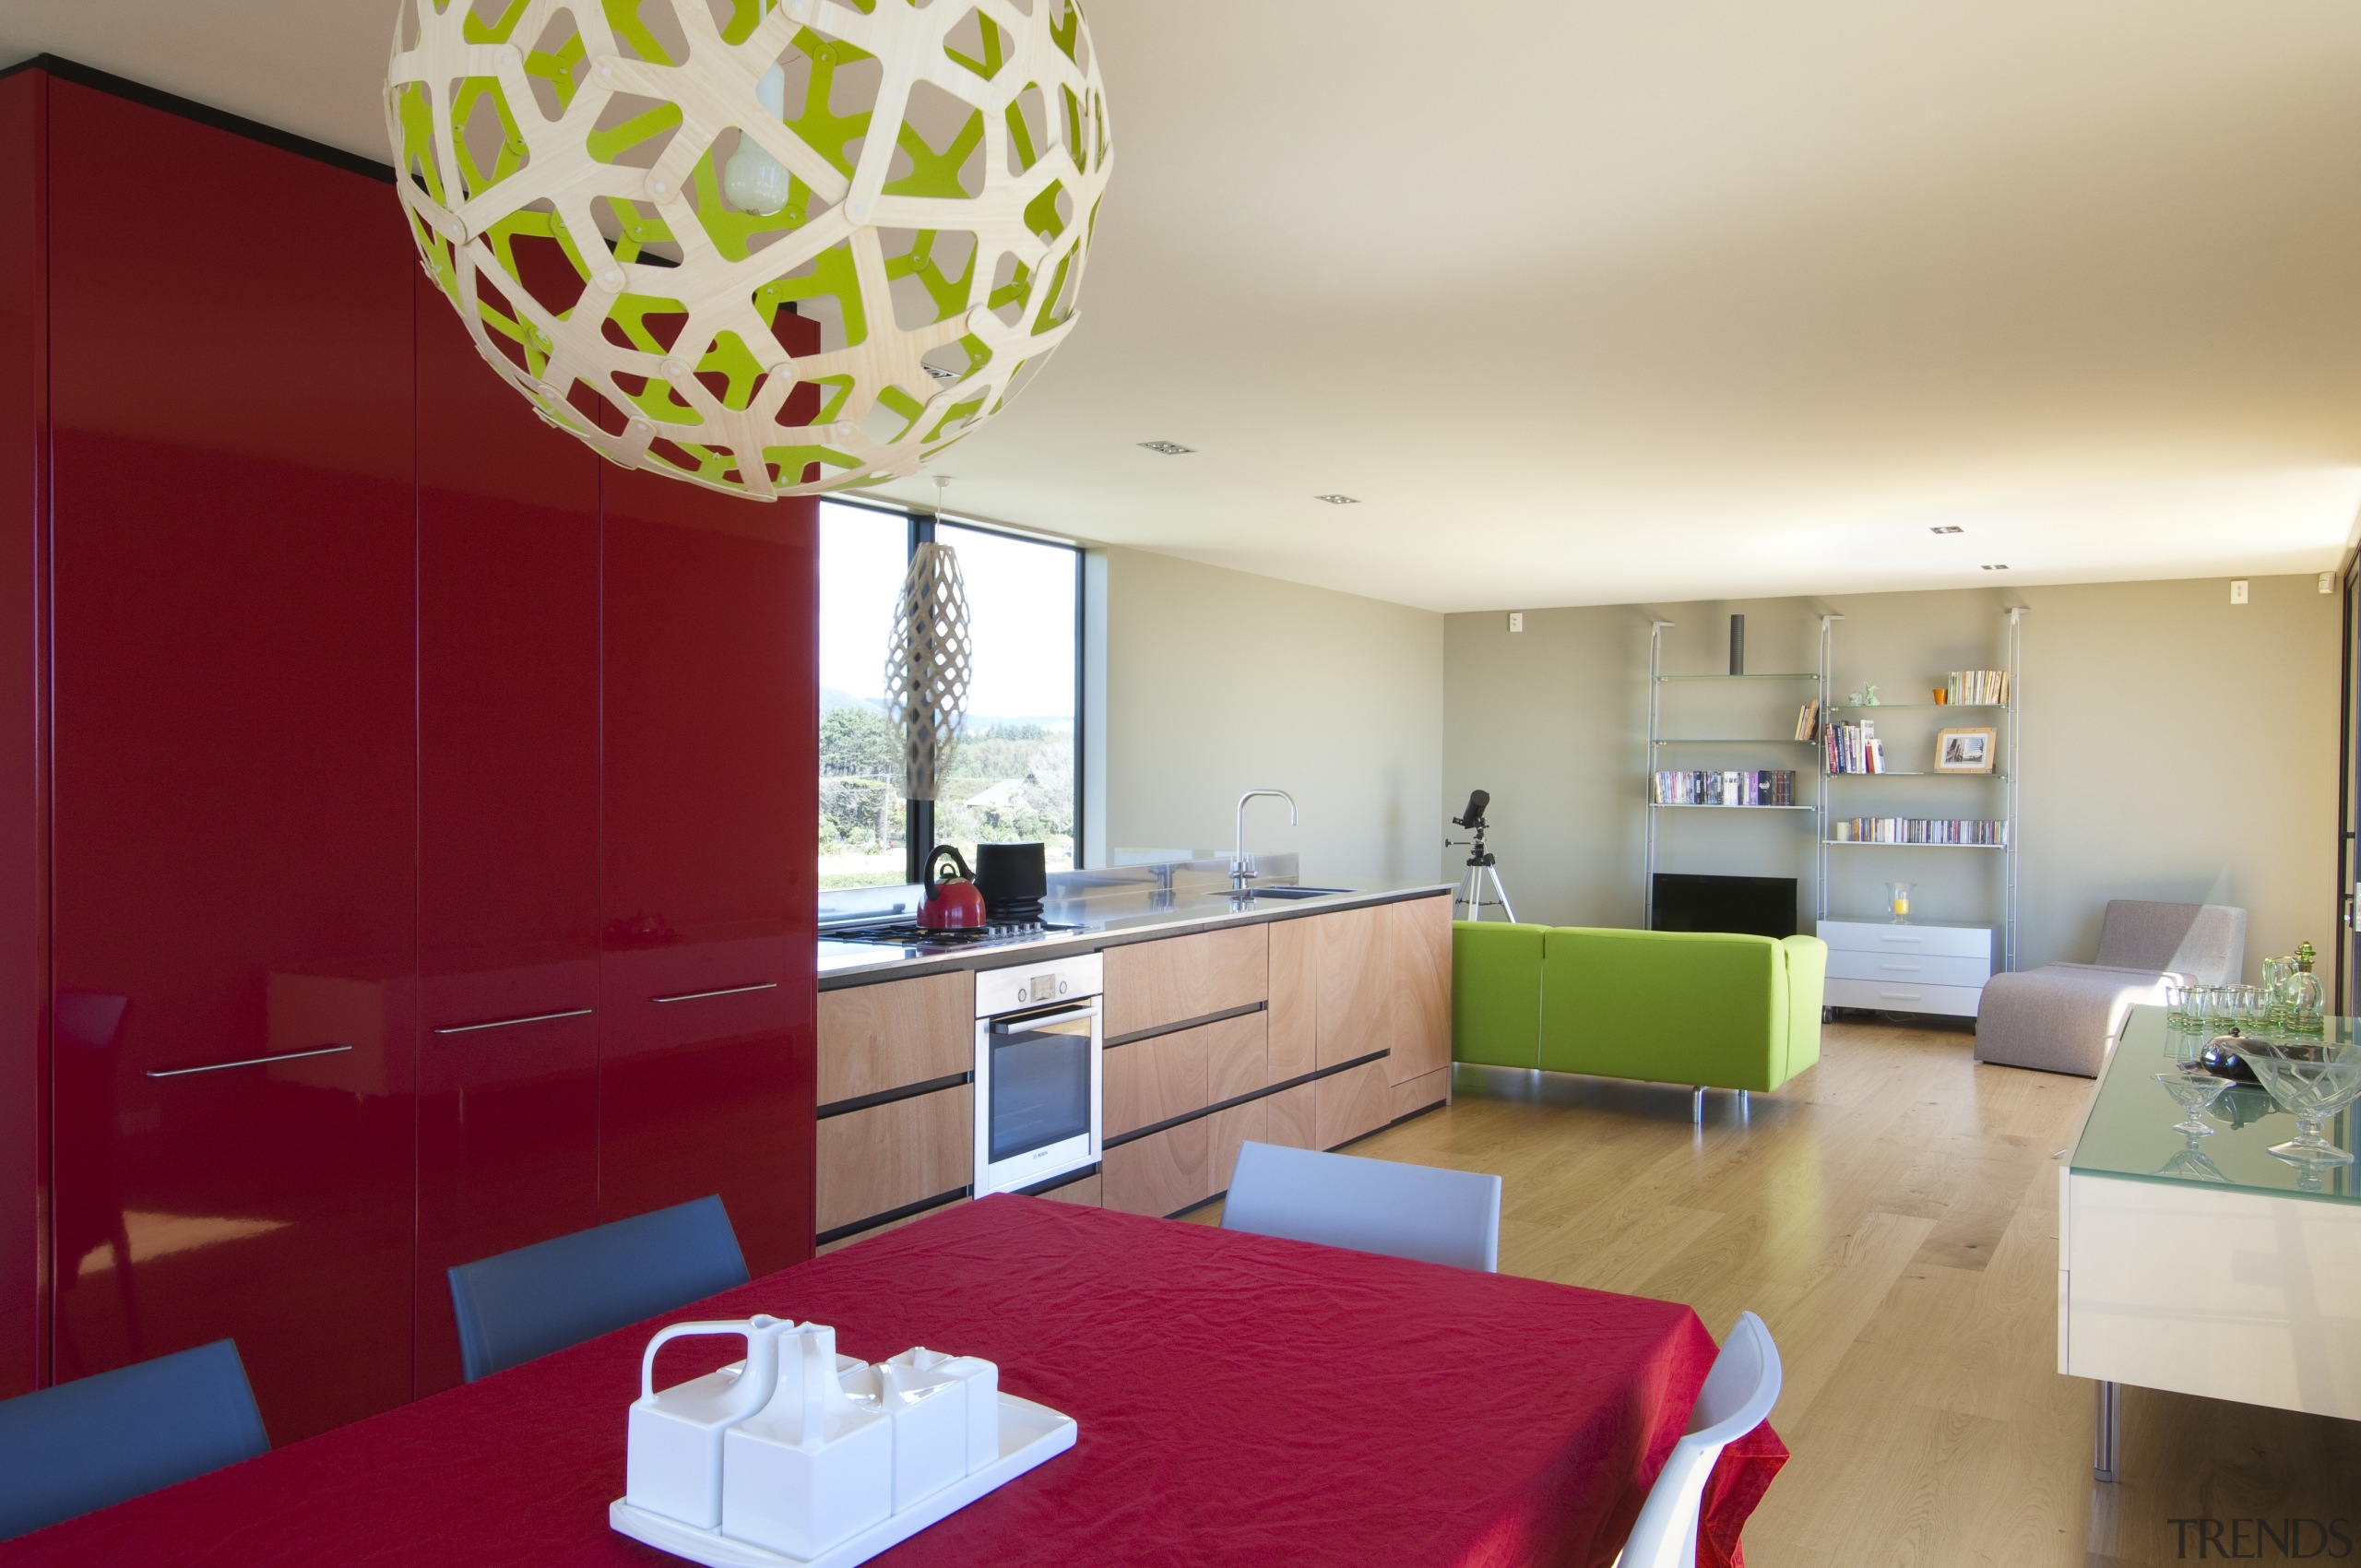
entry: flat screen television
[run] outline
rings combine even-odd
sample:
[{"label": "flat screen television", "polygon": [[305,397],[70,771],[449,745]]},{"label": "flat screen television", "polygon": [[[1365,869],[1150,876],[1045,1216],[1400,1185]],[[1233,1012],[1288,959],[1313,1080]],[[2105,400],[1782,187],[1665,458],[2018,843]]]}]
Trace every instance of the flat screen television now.
[{"label": "flat screen television", "polygon": [[1751,933],[1777,939],[1797,934],[1797,881],[1791,878],[1656,873],[1654,879],[1652,929],[1666,931]]}]

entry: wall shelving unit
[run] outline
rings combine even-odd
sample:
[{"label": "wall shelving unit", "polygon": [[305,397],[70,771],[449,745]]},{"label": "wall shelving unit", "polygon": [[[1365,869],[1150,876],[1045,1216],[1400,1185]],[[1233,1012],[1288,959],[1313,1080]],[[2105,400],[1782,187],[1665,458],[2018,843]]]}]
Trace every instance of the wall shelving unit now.
[{"label": "wall shelving unit", "polygon": [[[1891,711],[1930,711],[1992,716],[2002,743],[1993,774],[1948,774],[1928,770],[1853,774],[1827,773],[1824,748],[1820,756],[1820,840],[1816,878],[1819,919],[1881,919],[1885,916],[1843,915],[1831,911],[1831,856],[1833,851],[1920,852],[1930,850],[1967,851],[2001,856],[2001,884],[1997,919],[2002,969],[2017,968],[2021,852],[2023,606],[2006,610],[2004,668],[2008,675],[2008,703],[1975,705],[1922,702],[1856,707],[1830,703],[1823,710],[1823,724],[1842,718],[1848,722]],[[1906,779],[1943,779],[1958,785],[1999,786],[2001,792],[1999,815],[1944,812],[1938,819],[1998,820],[2005,825],[2005,845],[1932,845],[1833,839],[1831,829],[1836,787],[1857,780]],[[1821,616],[1820,683],[1822,692],[1834,693],[1835,625],[1843,616]]]},{"label": "wall shelving unit", "polygon": [[[1653,927],[1654,878],[1658,865],[1660,813],[1667,811],[1701,811],[1734,815],[1760,814],[1796,824],[1809,820],[1821,840],[1827,839],[1825,778],[1816,783],[1812,801],[1794,804],[1739,806],[1658,802],[1655,798],[1654,778],[1666,768],[1665,749],[1707,746],[1785,747],[1798,754],[1794,767],[1799,781],[1819,772],[1817,742],[1795,741],[1791,736],[1667,736],[1663,733],[1667,689],[1691,683],[1719,683],[1734,686],[1782,683],[1790,688],[1801,687],[1824,697],[1827,677],[1826,628],[1820,671],[1737,674],[1667,674],[1663,668],[1663,634],[1675,624],[1657,620],[1651,624],[1646,804],[1643,883],[1643,929]],[[1792,730],[1794,707],[1783,709]]]}]

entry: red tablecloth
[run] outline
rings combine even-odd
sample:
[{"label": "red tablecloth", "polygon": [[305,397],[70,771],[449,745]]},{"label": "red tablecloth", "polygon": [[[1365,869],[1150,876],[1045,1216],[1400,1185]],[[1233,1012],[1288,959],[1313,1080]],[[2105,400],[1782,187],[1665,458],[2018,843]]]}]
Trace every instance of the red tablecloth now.
[{"label": "red tablecloth", "polygon": [[[836,1324],[843,1351],[873,1360],[918,1344],[998,1361],[1004,1387],[1078,1420],[1077,1445],[877,1560],[895,1568],[1113,1565],[1599,1565],[1611,1562],[1711,1363],[1715,1346],[1688,1307],[1026,1199],[994,1197],[777,1274],[658,1322],[768,1313]],[[255,1568],[404,1564],[658,1565],[678,1561],[610,1532],[606,1504],[623,1491],[625,1415],[650,1327],[642,1325],[1,1547],[6,1563],[216,1563]],[[1706,1562],[1735,1561],[1738,1531],[1786,1455],[1767,1425],[1726,1452],[1709,1493]],[[728,1357],[718,1338],[668,1351],[658,1382],[694,1375]]]}]

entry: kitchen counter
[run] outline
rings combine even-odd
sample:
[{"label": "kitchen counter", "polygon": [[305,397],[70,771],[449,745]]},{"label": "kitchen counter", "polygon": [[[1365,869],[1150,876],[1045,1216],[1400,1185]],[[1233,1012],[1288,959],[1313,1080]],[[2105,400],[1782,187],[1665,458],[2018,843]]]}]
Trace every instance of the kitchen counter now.
[{"label": "kitchen counter", "polygon": [[1016,967],[1036,958],[1098,951],[1130,944],[1226,927],[1286,921],[1343,909],[1453,894],[1453,883],[1371,881],[1349,891],[1304,898],[1234,898],[1224,889],[1180,888],[1166,894],[1134,882],[1051,898],[1045,904],[1044,921],[1078,929],[1046,933],[1037,939],[948,953],[922,953],[918,949],[821,938],[818,944],[818,987],[821,992],[943,972]]}]

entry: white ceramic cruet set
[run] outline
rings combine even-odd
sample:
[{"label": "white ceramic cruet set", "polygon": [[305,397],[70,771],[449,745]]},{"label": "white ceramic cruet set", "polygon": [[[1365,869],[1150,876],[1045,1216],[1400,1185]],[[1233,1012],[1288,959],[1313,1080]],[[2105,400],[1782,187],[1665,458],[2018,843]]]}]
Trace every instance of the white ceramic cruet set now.
[{"label": "white ceramic cruet set", "polygon": [[[611,1506],[610,1524],[621,1533],[716,1568],[754,1568],[779,1563],[843,1568],[864,1561],[1073,1444],[1077,1429],[1072,1419],[1000,1391],[994,1362],[917,1348],[873,1364],[837,1354],[834,1327],[759,1314],[747,1321],[683,1323],[658,1331],[643,1354],[641,1395],[629,1408],[626,1495]],[[659,1392],[653,1386],[657,1354],[674,1339],[701,1336],[742,1336],[747,1348],[743,1360]]]}]

